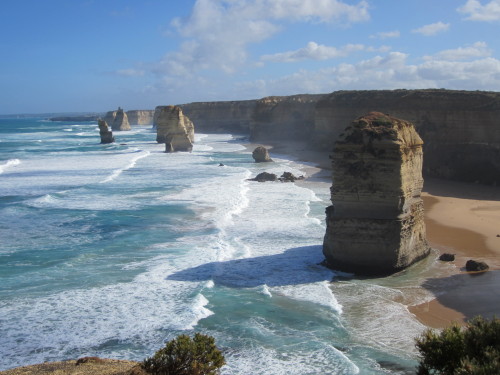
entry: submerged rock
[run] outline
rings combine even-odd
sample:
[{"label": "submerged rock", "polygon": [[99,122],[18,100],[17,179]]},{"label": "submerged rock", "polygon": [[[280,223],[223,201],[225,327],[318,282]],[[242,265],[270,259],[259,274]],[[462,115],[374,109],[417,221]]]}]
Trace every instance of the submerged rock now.
[{"label": "submerged rock", "polygon": [[156,139],[158,143],[165,143],[166,152],[185,151],[192,151],[194,140],[194,126],[187,116],[184,115],[180,107],[176,106],[158,106],[155,110],[155,120],[157,132],[157,137]]},{"label": "submerged rock", "polygon": [[113,143],[114,142],[114,138],[112,134],[112,132],[109,128],[107,122],[101,119],[98,119],[98,123],[101,141],[101,144]]},{"label": "submerged rock", "polygon": [[398,271],[427,256],[430,250],[426,240],[421,190],[423,185],[422,170],[422,141],[411,123],[377,112],[372,112],[351,123],[340,136],[331,155],[333,176],[333,184],[331,188],[331,198],[333,205],[327,208],[327,226],[323,247],[323,252],[329,267],[349,272],[372,275],[389,274]]},{"label": "submerged rock", "polygon": [[261,146],[257,146],[252,153],[252,156],[257,163],[264,162],[270,162],[274,161],[270,158],[268,150],[265,147]]}]

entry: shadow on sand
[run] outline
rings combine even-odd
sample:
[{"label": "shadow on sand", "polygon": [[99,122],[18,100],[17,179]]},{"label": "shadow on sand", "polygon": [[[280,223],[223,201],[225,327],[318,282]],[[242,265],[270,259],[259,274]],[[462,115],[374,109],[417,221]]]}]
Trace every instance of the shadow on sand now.
[{"label": "shadow on sand", "polygon": [[444,306],[464,314],[466,320],[470,319],[477,315],[481,315],[486,318],[491,318],[495,315],[500,317],[500,300],[498,292],[498,286],[500,283],[500,270],[490,270],[492,271],[473,273],[462,273],[442,278],[435,278],[429,279],[422,284],[422,286],[436,295],[438,302]]}]

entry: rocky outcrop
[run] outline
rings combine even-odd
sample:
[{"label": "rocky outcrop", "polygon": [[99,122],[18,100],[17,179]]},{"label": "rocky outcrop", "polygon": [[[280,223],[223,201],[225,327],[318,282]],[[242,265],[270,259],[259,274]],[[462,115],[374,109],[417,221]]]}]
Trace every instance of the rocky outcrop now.
[{"label": "rocky outcrop", "polygon": [[130,124],[129,124],[127,115],[120,106],[116,112],[116,114],[114,120],[112,124],[112,130],[119,131],[127,131],[131,130]]},{"label": "rocky outcrop", "polygon": [[268,150],[264,147],[262,146],[258,146],[253,150],[252,155],[252,156],[256,163],[267,162],[271,162],[274,161],[270,158]]},{"label": "rocky outcrop", "polygon": [[500,93],[475,91],[431,90],[376,90],[372,91],[339,91],[328,95],[319,100],[316,107],[314,134],[312,144],[317,148],[329,151],[349,121],[371,111],[376,110],[412,122],[424,141],[424,150],[425,156],[424,171],[426,175],[449,179],[490,184],[500,184]]},{"label": "rocky outcrop", "polygon": [[192,151],[194,140],[194,125],[188,117],[184,115],[182,109],[177,106],[158,106],[155,110],[156,125],[157,133],[157,143],[166,143],[166,152],[183,151]]},{"label": "rocky outcrop", "polygon": [[485,262],[473,260],[468,260],[465,267],[467,271],[472,272],[478,272],[485,271],[489,269],[489,267]]},{"label": "rocky outcrop", "polygon": [[315,117],[315,105],[324,95],[304,95],[285,96],[283,97],[267,97],[257,101],[252,114],[250,124],[250,136],[252,141],[273,140],[309,140],[313,134],[315,127],[314,121]]},{"label": "rocky outcrop", "polygon": [[331,198],[333,205],[327,208],[327,226],[323,248],[327,264],[334,269],[363,274],[389,274],[404,268],[428,255],[430,250],[426,241],[422,199],[420,195],[423,184],[422,171],[422,141],[411,123],[377,112],[373,112],[354,121],[337,138],[332,155],[333,184],[331,190]]},{"label": "rocky outcrop", "polygon": [[257,100],[247,100],[245,101],[231,101],[209,102],[198,102],[180,105],[183,111],[196,125],[197,132],[216,133],[249,134],[250,125],[250,121]]},{"label": "rocky outcrop", "polygon": [[261,172],[255,178],[251,179],[248,180],[252,181],[262,182],[271,181],[277,181],[278,179],[277,175],[272,173],[266,172]]},{"label": "rocky outcrop", "polygon": [[113,143],[114,142],[114,138],[112,134],[112,132],[109,128],[107,122],[101,119],[98,119],[98,123],[101,141],[101,144]]},{"label": "rocky outcrop", "polygon": [[128,122],[132,125],[153,125],[154,110],[130,110],[126,112],[128,118]]}]

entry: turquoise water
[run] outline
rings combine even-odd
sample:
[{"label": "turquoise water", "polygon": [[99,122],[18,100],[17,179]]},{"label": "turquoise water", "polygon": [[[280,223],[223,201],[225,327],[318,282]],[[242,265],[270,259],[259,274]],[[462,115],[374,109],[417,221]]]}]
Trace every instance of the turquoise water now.
[{"label": "turquoise water", "polygon": [[320,182],[290,183],[259,183],[246,180],[264,170],[279,174],[289,170],[298,176],[307,172],[306,166],[280,155],[273,156],[275,163],[255,164],[243,140],[229,134],[197,134],[193,153],[166,154],[149,127],[135,127],[129,132],[115,132],[115,144],[100,145],[96,123],[47,122],[41,119],[0,119],[0,370],[28,364],[96,355],[106,357],[141,360],[162,346],[163,342],[183,333],[201,332],[214,336],[227,361],[223,374],[412,374],[416,364],[413,339],[424,328],[407,310],[408,299],[426,298],[417,286],[419,269],[392,278],[350,281],[319,265],[322,260],[321,245],[324,232],[324,209],[329,203],[329,184]]}]

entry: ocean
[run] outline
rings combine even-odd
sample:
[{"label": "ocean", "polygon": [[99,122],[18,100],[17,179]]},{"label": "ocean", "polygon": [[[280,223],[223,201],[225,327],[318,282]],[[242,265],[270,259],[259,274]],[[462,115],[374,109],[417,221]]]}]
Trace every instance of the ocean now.
[{"label": "ocean", "polygon": [[280,174],[286,171],[302,176],[309,166],[285,155],[273,155],[274,163],[255,164],[244,137],[227,134],[197,134],[193,152],[165,154],[163,145],[156,144],[154,131],[148,126],[136,126],[129,132],[113,132],[117,143],[102,145],[96,122],[52,122],[37,118],[0,120],[0,370],[30,364],[89,356],[141,360],[178,335],[199,332],[213,336],[227,359],[222,374],[413,374],[418,361],[413,339],[426,328],[408,311],[407,305],[430,298],[419,286],[422,270],[433,266],[425,261],[398,275],[376,279],[354,279],[321,266],[325,211],[329,203],[329,183],[313,179],[298,183],[261,183],[247,180],[264,171]]}]

